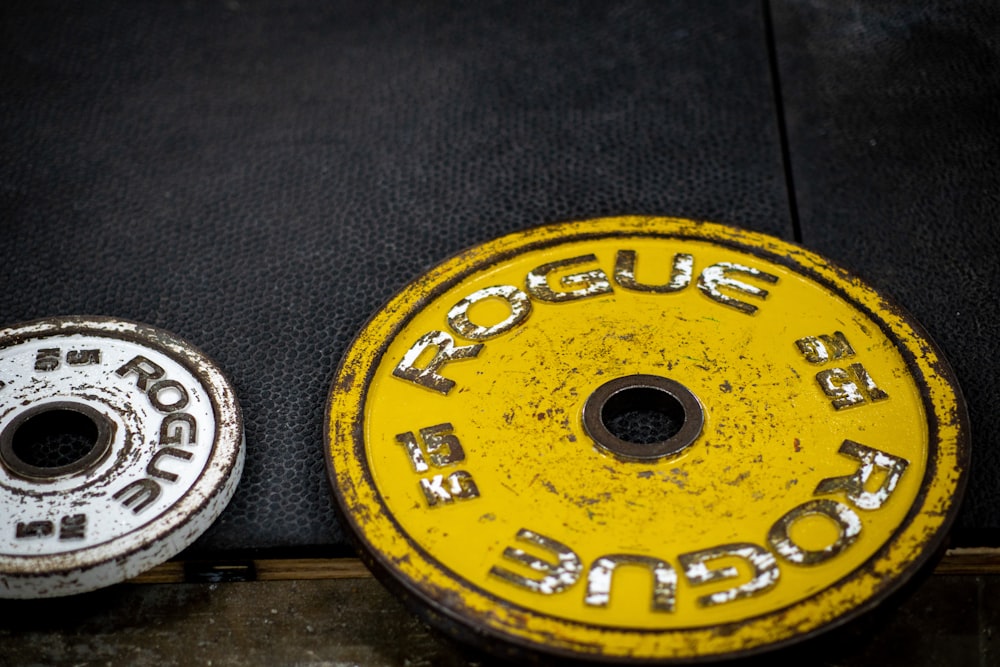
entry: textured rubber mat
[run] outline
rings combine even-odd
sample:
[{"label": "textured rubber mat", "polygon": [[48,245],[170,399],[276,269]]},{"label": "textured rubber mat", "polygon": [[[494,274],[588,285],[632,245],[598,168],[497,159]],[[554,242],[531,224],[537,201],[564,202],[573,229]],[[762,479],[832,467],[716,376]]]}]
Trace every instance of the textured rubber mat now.
[{"label": "textured rubber mat", "polygon": [[977,10],[907,11],[793,3],[564,3],[549,7],[495,3],[285,3],[232,1],[221,3],[7,3],[0,11],[0,310],[4,324],[59,314],[107,315],[147,322],[187,338],[215,359],[234,381],[246,418],[247,468],[231,505],[194,551],[347,545],[334,517],[323,464],[323,410],[330,379],[349,341],[373,312],[406,282],[462,248],[539,223],[634,213],[714,220],[801,241],[863,275],[914,312],[947,352],[968,395],[973,417],[974,476],[960,526],[972,542],[998,527],[997,389],[991,378],[996,352],[997,212],[997,10],[984,1]]},{"label": "textured rubber mat", "polygon": [[1000,389],[995,381],[1000,335],[1000,304],[993,286],[1000,282],[1000,91],[1000,6],[993,2],[901,3],[775,2],[773,16],[795,197],[802,243],[849,266],[895,298],[923,324],[947,354],[963,386],[972,422],[972,469],[965,503],[954,532],[955,541],[964,544],[998,544],[1000,525]]}]

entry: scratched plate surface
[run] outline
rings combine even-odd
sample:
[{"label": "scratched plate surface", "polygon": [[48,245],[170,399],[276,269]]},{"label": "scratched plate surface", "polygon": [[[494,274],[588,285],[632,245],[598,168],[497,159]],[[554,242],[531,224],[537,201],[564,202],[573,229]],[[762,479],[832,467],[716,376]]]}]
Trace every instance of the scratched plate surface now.
[{"label": "scratched plate surface", "polygon": [[[407,287],[374,317],[349,350],[332,387],[329,414],[328,464],[339,506],[368,560],[396,590],[422,604],[430,620],[460,636],[488,637],[484,643],[598,660],[665,660],[738,655],[788,643],[861,611],[902,584],[936,548],[956,512],[967,469],[967,427],[963,401],[947,363],[915,322],[884,297],[821,257],[771,237],[706,223],[635,217],[566,223],[507,236],[456,256]],[[669,417],[650,442],[618,429],[613,420],[633,413]]]},{"label": "scratched plate surface", "polygon": [[331,509],[318,443],[323,439],[325,391],[345,349],[373,312],[407,282],[460,249],[536,224],[622,213],[650,213],[712,218],[792,239],[760,1],[567,3],[443,2],[256,0],[190,4],[11,0],[0,7],[0,228],[0,308],[3,325],[63,313],[101,314],[148,322],[198,343],[232,378],[244,410],[249,456],[241,484],[227,510],[185,557],[229,556],[250,549],[269,549],[271,555],[349,554],[348,542]]},{"label": "scratched plate surface", "polygon": [[[202,534],[226,506],[238,483],[244,460],[242,417],[231,386],[218,368],[192,346],[152,327],[112,319],[67,317],[30,322],[0,330],[0,598],[49,597],[80,593],[124,580],[177,554]],[[44,451],[45,439],[31,433],[75,436],[91,446],[58,461]]]}]

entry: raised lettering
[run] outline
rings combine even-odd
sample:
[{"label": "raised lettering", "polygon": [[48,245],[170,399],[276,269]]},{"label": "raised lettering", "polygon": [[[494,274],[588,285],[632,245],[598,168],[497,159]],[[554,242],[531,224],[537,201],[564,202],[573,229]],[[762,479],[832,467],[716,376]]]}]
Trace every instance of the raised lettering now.
[{"label": "raised lettering", "polygon": [[147,478],[132,482],[124,487],[113,495],[114,500],[120,500],[124,506],[131,507],[134,513],[138,514],[151,505],[161,493],[160,485],[155,481]]},{"label": "raised lettering", "polygon": [[541,579],[532,579],[498,566],[492,566],[490,574],[516,586],[545,595],[550,595],[564,591],[578,581],[583,567],[580,558],[566,545],[527,529],[520,529],[515,539],[550,552],[557,560],[552,562],[533,556],[518,548],[508,547],[503,552],[504,558],[527,567],[541,574]]},{"label": "raised lettering", "polygon": [[449,423],[443,423],[421,429],[420,434],[424,442],[431,465],[438,467],[445,467],[463,461],[465,457],[464,450],[457,437],[452,432],[454,427]]},{"label": "raised lettering", "polygon": [[463,471],[457,471],[448,475],[449,489],[452,497],[464,500],[468,500],[479,497],[479,491],[477,486],[470,473]]},{"label": "raised lettering", "polygon": [[453,502],[451,495],[444,487],[444,475],[439,474],[429,478],[424,478],[420,479],[420,487],[424,494],[429,506],[434,507],[440,504],[444,504]]},{"label": "raised lettering", "polygon": [[715,569],[711,569],[706,565],[713,561],[725,558],[740,558],[749,565],[753,573],[750,581],[726,590],[699,597],[697,601],[702,608],[730,602],[762,593],[774,587],[780,578],[780,572],[774,555],[758,545],[750,543],[734,543],[719,546],[709,549],[683,554],[678,557],[687,579],[693,585],[699,585],[711,582],[738,578],[740,574],[736,567],[730,566]]},{"label": "raised lettering", "polygon": [[541,301],[550,302],[564,302],[611,293],[613,289],[605,272],[599,268],[588,271],[563,276],[559,282],[560,291],[553,290],[549,282],[549,274],[566,268],[597,261],[596,255],[590,254],[544,264],[529,272],[526,277],[526,289],[531,296]]},{"label": "raised lettering", "polygon": [[627,566],[645,568],[651,573],[652,581],[651,612],[673,612],[675,608],[677,578],[676,571],[667,563],[657,558],[626,554],[614,554],[600,557],[595,560],[588,574],[585,604],[596,607],[606,607],[610,599],[613,575],[619,566]]},{"label": "raised lettering", "polygon": [[165,416],[161,423],[159,437],[159,445],[179,445],[184,446],[196,444],[196,420],[192,415],[185,413],[173,413]]},{"label": "raised lettering", "polygon": [[193,455],[191,452],[173,447],[164,447],[156,451],[146,468],[146,472],[151,476],[171,482],[175,482],[180,477],[176,474],[168,471],[165,471],[158,467],[160,459],[168,456],[174,458],[186,461],[191,459]]},{"label": "raised lettering", "polygon": [[101,363],[101,353],[100,349],[87,349],[85,350],[70,350],[66,356],[66,360],[69,365],[93,365]]},{"label": "raised lettering", "polygon": [[836,410],[840,410],[863,404],[868,400],[873,402],[888,399],[888,394],[876,386],[874,382],[860,363],[850,364],[847,370],[840,368],[827,369],[817,373],[816,380],[826,395],[832,399],[831,403]]},{"label": "raised lettering", "polygon": [[849,370],[867,395],[869,400],[873,402],[884,400],[889,398],[888,394],[877,386],[861,363],[854,363],[849,366]]},{"label": "raised lettering", "polygon": [[415,472],[420,473],[426,472],[429,468],[422,451],[412,431],[395,435],[396,441],[403,446],[413,467]]},{"label": "raised lettering", "polygon": [[62,517],[60,521],[60,527],[59,540],[75,540],[84,539],[87,522],[87,516],[81,513]]},{"label": "raised lettering", "polygon": [[148,382],[158,380],[164,376],[165,372],[163,368],[141,355],[138,355],[120,367],[116,372],[119,376],[124,377],[131,373],[136,373],[136,385],[140,390],[147,391]]},{"label": "raised lettering", "polygon": [[682,290],[690,284],[692,276],[694,259],[692,255],[679,253],[674,255],[671,279],[666,283],[658,285],[653,285],[637,282],[636,275],[637,252],[633,250],[621,250],[617,252],[614,274],[615,282],[620,286],[629,290],[656,293],[670,293]]},{"label": "raised lettering", "polygon": [[[848,499],[859,509],[870,511],[880,508],[889,498],[909,464],[907,460],[850,440],[844,440],[839,449],[839,453],[856,460],[860,464],[852,475],[823,479],[816,488],[814,494],[822,495],[844,491]],[[877,466],[885,471],[886,475],[878,489],[870,493],[864,488]]]},{"label": "raised lettering", "polygon": [[[462,299],[452,307],[447,316],[449,324],[456,333],[470,340],[486,340],[507,332],[522,322],[530,314],[532,306],[528,295],[517,287],[510,285],[500,285],[481,289]],[[503,300],[510,308],[510,314],[503,320],[491,326],[483,326],[472,323],[468,317],[468,311],[473,305],[487,299]]]},{"label": "raised lettering", "polygon": [[855,353],[843,332],[837,331],[831,335],[809,336],[796,340],[795,344],[807,361],[813,364],[822,364],[832,360],[837,360],[843,358],[853,357]]},{"label": "raised lettering", "polygon": [[[455,386],[455,381],[440,376],[439,371],[445,363],[476,357],[483,345],[479,343],[466,346],[455,346],[455,340],[448,334],[441,331],[432,331],[421,336],[407,352],[393,371],[393,376],[403,379],[445,395]],[[414,367],[420,356],[428,347],[436,347],[437,350],[432,360],[422,369]]]},{"label": "raised lettering", "polygon": [[441,474],[428,478],[420,478],[420,487],[430,507],[436,507],[442,504],[448,504],[457,500],[468,500],[479,497],[479,490],[471,475],[465,471],[456,471],[446,477]]},{"label": "raised lettering", "polygon": [[34,364],[34,370],[43,372],[47,372],[55,370],[60,367],[60,360],[61,350],[58,348],[47,348],[45,349],[39,349],[36,354],[36,358]]},{"label": "raised lettering", "polygon": [[758,310],[757,306],[739,300],[722,292],[720,288],[725,288],[764,300],[770,293],[766,290],[730,277],[728,274],[736,273],[743,274],[768,283],[778,283],[778,277],[754,268],[728,262],[721,262],[705,268],[700,275],[697,286],[705,295],[721,304],[728,306],[752,316]]},{"label": "raised lettering", "polygon": [[[147,395],[151,403],[157,410],[168,413],[175,412],[184,408],[189,403],[189,397],[184,387],[178,381],[166,379],[164,380],[159,380],[148,388]],[[165,402],[160,396],[165,393],[168,398]],[[175,400],[168,402],[171,395],[175,395]]]},{"label": "raised lettering", "polygon": [[864,403],[865,398],[858,386],[843,368],[834,368],[821,371],[816,375],[816,379],[826,395],[833,399],[832,404],[835,409],[840,410]]},{"label": "raised lettering", "polygon": [[54,525],[52,521],[42,520],[41,521],[19,522],[16,527],[15,536],[19,539],[48,537],[54,534]]},{"label": "raised lettering", "polygon": [[[798,565],[815,565],[831,559],[855,542],[860,534],[862,526],[860,519],[850,508],[841,503],[827,499],[813,499],[794,508],[781,517],[772,527],[768,535],[768,541],[773,550],[790,563]],[[789,531],[792,524],[801,519],[811,515],[823,516],[829,519],[838,527],[838,537],[834,542],[823,549],[815,550],[806,550],[791,540]]]}]

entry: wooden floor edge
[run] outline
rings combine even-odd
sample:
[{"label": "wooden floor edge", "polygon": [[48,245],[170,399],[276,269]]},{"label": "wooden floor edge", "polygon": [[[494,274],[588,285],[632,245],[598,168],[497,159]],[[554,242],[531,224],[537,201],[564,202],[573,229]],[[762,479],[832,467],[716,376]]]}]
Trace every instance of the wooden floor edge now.
[{"label": "wooden floor edge", "polygon": [[[162,564],[130,580],[134,584],[191,583],[216,583],[240,581],[278,581],[356,579],[370,578],[372,574],[358,558],[264,559],[227,562],[173,561]],[[985,575],[1000,574],[1000,548],[963,548],[949,550],[934,569],[936,575]]]},{"label": "wooden floor edge", "polygon": [[945,555],[934,569],[935,574],[962,574],[977,575],[1000,574],[1000,548],[990,547],[978,547],[974,548],[958,548],[948,550]]}]

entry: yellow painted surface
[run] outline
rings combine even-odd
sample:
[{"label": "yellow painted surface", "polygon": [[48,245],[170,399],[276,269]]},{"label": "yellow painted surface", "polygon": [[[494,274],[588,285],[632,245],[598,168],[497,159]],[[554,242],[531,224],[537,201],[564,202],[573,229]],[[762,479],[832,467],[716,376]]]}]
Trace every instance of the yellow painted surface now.
[{"label": "yellow painted surface", "polygon": [[[367,547],[389,571],[424,598],[444,605],[443,611],[511,641],[562,652],[654,659],[741,652],[806,633],[856,609],[913,565],[942,528],[959,484],[963,427],[956,390],[935,370],[941,361],[929,343],[871,290],[809,252],[769,237],[715,225],[668,219],[617,218],[545,227],[499,239],[449,260],[403,291],[369,323],[346,356],[331,395],[329,453],[339,499]],[[556,291],[574,288],[559,284],[563,275],[601,269],[612,284],[610,293],[553,304],[532,298],[530,315],[510,330],[483,341],[476,357],[444,363],[437,372],[456,384],[446,395],[391,374],[422,334],[446,331],[459,346],[473,344],[449,328],[448,312],[461,299],[482,288],[509,284],[525,291],[525,275],[542,264],[593,254],[593,260],[550,274],[549,285]],[[681,453],[652,462],[622,461],[596,447],[582,426],[581,408],[592,391],[612,378],[641,373],[668,377],[691,389],[705,409],[705,425],[699,438]],[[737,576],[701,584],[686,576],[678,555],[733,543],[752,543],[770,551],[768,531],[786,512],[820,497],[850,508],[862,522],[860,536],[837,555],[817,565],[794,564],[777,554],[778,582],[755,595],[705,607],[697,599],[747,583],[753,576],[746,561],[730,557],[707,562],[710,569],[736,566]],[[853,475],[860,462],[837,452],[847,439],[909,462],[896,487],[877,509],[858,509],[844,491],[816,495],[820,480]],[[577,582],[551,595],[528,590],[489,573],[497,566],[531,579],[543,576],[502,556],[505,548],[514,546],[550,562],[555,554],[515,539],[521,528],[543,535],[572,548],[583,566]],[[612,554],[650,556],[667,562],[677,574],[674,611],[651,610],[651,577],[644,568],[622,567],[615,572],[608,606],[586,605],[587,574],[597,558]],[[397,435],[448,422],[464,450],[464,460],[418,474]],[[764,300],[723,286],[722,292],[759,308],[751,315],[711,299],[695,286],[703,269],[724,261],[776,275],[774,284],[737,272],[729,276],[770,292]],[[836,410],[816,378],[818,372],[860,363],[887,398]],[[616,252],[637,252],[636,280],[646,284],[666,283],[675,252],[694,256],[692,285],[670,294],[626,290],[614,282]],[[479,496],[430,506],[419,480],[462,470],[473,478]],[[841,331],[855,351],[850,358],[810,364],[794,341]],[[838,539],[835,524],[815,515],[793,523],[790,537],[804,549],[821,549]],[[494,298],[469,309],[470,320],[485,327],[503,320],[512,310]],[[886,471],[877,468],[865,490],[877,491]],[[413,363],[420,369],[433,357],[434,347]]]}]

